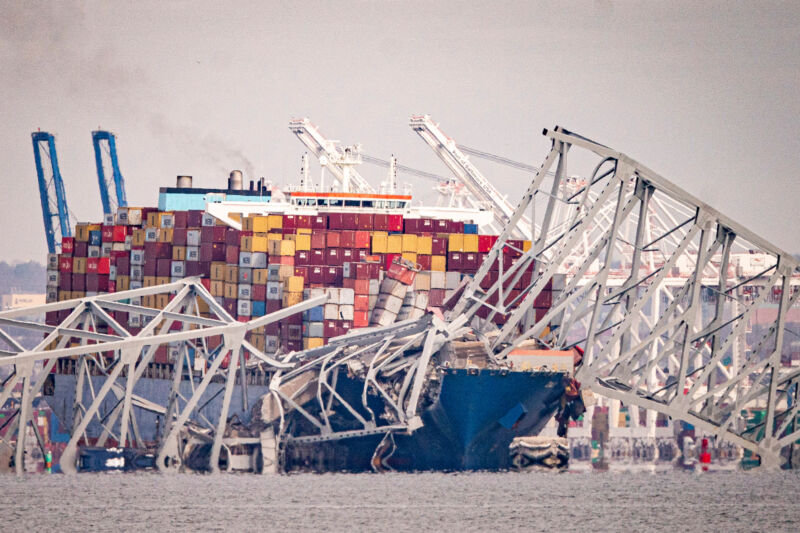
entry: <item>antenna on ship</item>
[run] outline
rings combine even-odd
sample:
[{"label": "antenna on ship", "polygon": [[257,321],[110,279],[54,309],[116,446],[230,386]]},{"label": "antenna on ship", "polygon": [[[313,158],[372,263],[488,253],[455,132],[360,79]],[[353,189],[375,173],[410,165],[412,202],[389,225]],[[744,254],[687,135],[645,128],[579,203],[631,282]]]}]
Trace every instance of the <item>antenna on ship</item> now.
[{"label": "antenna on ship", "polygon": [[389,181],[389,194],[395,194],[397,190],[397,161],[396,157],[392,154],[389,162],[390,164],[388,173]]},{"label": "antenna on ship", "polygon": [[313,186],[309,174],[309,158],[307,152],[302,155],[301,170],[301,174],[300,189],[304,191],[308,191],[313,190]]}]

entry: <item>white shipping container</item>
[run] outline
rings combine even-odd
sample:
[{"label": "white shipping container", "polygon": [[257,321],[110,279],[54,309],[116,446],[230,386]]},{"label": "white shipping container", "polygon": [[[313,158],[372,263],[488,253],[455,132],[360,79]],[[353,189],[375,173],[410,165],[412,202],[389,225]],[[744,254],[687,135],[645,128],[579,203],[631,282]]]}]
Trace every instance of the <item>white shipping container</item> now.
[{"label": "white shipping container", "polygon": [[115,218],[115,224],[120,225],[128,225],[128,207],[118,207]]},{"label": "white shipping container", "polygon": [[176,277],[181,277],[185,276],[186,269],[185,268],[185,263],[182,261],[171,261],[171,276]]},{"label": "white shipping container", "polygon": [[[343,288],[339,290],[340,295],[339,300],[340,305],[354,305],[354,295],[355,297],[354,289],[348,288]],[[349,318],[344,320],[350,320]]]},{"label": "white shipping container", "polygon": [[283,287],[281,283],[276,281],[269,281],[266,286],[267,296],[267,300],[278,300],[282,299],[283,295]]},{"label": "white shipping container", "polygon": [[446,277],[445,289],[452,290],[458,288],[461,281],[461,274],[458,272],[449,272],[449,271],[445,273]]},{"label": "white shipping container", "polygon": [[109,280],[111,281],[115,281],[116,279],[116,265],[112,263],[109,267]]},{"label": "white shipping container", "polygon": [[267,254],[263,252],[251,252],[251,268],[267,268]]},{"label": "white shipping container", "polygon": [[126,251],[130,248],[126,248],[126,244],[121,242],[113,242],[112,245],[111,250],[114,251]]},{"label": "white shipping container", "polygon": [[100,246],[89,246],[88,249],[88,257],[93,258],[97,258],[101,257],[101,250]]},{"label": "white shipping container", "polygon": [[369,289],[368,294],[371,295],[377,295],[380,293],[380,289],[381,281],[374,279],[370,279],[369,282]]},{"label": "white shipping container", "polygon": [[371,321],[372,325],[384,326],[388,326],[392,324],[396,321],[397,315],[389,310],[377,308],[372,312]]},{"label": "white shipping container", "polygon": [[192,230],[187,230],[187,234],[186,241],[187,246],[200,246],[201,240],[201,231],[194,229]]},{"label": "white shipping container", "polygon": [[339,311],[340,319],[343,320],[349,321],[353,320],[354,314],[354,305],[339,305]]},{"label": "white shipping container", "polygon": [[47,269],[46,273],[47,283],[47,287],[58,287],[59,283],[59,271]]},{"label": "white shipping container", "polygon": [[322,322],[309,322],[307,325],[306,332],[308,333],[307,337],[323,337],[324,330],[324,326]]},{"label": "white shipping container", "polygon": [[265,352],[270,353],[276,352],[280,345],[280,340],[278,336],[266,335],[265,338]]},{"label": "white shipping container", "polygon": [[103,219],[103,223],[104,225],[109,226],[114,225],[114,214],[110,213],[104,213]]},{"label": "white shipping container", "polygon": [[[143,270],[142,266],[138,265],[132,265],[130,269],[130,278],[132,282],[136,281],[141,282],[143,279]],[[131,283],[130,289],[134,289],[133,284]]]},{"label": "white shipping container", "polygon": [[195,246],[190,246],[186,248],[186,261],[199,261],[199,247]]},{"label": "white shipping container", "polygon": [[340,304],[340,289],[331,287],[325,289],[326,293],[328,296],[328,303],[335,304]]},{"label": "white shipping container", "polygon": [[59,260],[58,258],[58,254],[52,253],[53,254],[49,253],[47,255],[47,269],[52,270],[58,270],[58,264]]},{"label": "white shipping container", "polygon": [[109,257],[113,248],[113,243],[109,242],[105,242],[101,244],[101,256],[104,257]]},{"label": "white shipping container", "polygon": [[402,299],[392,295],[384,294],[380,294],[378,298],[376,305],[377,308],[381,308],[390,311],[395,314],[399,312],[403,304]]},{"label": "white shipping container", "polygon": [[237,311],[239,316],[251,316],[251,304],[250,300],[241,300],[241,299],[237,301]]},{"label": "white shipping container", "polygon": [[250,252],[243,251],[239,253],[239,266],[249,268],[252,266],[252,253]]},{"label": "white shipping container", "polygon": [[427,309],[429,297],[429,293],[421,291],[417,293],[414,302],[413,307],[419,309],[423,310]]},{"label": "white shipping container", "polygon": [[238,291],[237,296],[239,300],[250,300],[252,293],[252,289],[251,285],[247,284],[238,284]]},{"label": "white shipping container", "polygon": [[157,242],[159,234],[159,229],[157,228],[146,228],[145,231],[145,241],[148,242]]},{"label": "white shipping container", "polygon": [[207,213],[204,213],[202,217],[202,221],[201,223],[203,227],[211,227],[215,226],[215,217]]},{"label": "white shipping container", "polygon": [[144,254],[144,250],[132,250],[130,254],[130,265],[143,265],[145,258]]},{"label": "white shipping container", "polygon": [[413,287],[415,291],[429,291],[431,288],[431,279],[429,273],[425,272],[418,272],[414,278]]},{"label": "white shipping container", "polygon": [[138,226],[142,224],[142,210],[137,208],[130,208],[129,206],[127,213],[127,224],[130,225]]},{"label": "white shipping container", "polygon": [[326,303],[324,306],[324,320],[339,320],[339,305],[334,303]]}]

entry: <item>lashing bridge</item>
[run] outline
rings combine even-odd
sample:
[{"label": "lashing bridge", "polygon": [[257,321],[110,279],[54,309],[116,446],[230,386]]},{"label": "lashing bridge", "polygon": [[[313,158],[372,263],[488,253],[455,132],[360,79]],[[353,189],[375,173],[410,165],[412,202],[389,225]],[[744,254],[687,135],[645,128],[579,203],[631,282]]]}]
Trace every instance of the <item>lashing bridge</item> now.
[{"label": "lashing bridge", "polygon": [[[576,375],[584,386],[608,397],[684,420],[760,455],[764,466],[777,467],[782,449],[800,438],[797,425],[799,369],[783,364],[794,340],[787,340],[797,309],[798,260],[623,154],[558,127],[544,132],[552,146],[480,269],[460,287],[441,319],[434,316],[358,331],[333,340],[325,347],[283,355],[264,353],[246,340],[246,333],[326,301],[325,295],[245,323],[234,320],[195,279],[0,313],[0,337],[5,345],[0,357],[0,408],[18,394],[17,408],[0,445],[13,445],[17,472],[22,473],[26,431],[33,403],[56,365],[77,364],[71,438],[62,457],[62,469],[74,472],[77,447],[91,422],[102,425],[99,446],[111,439],[125,446],[144,442],[136,418],[153,412],[166,421],[159,434],[158,468],[173,472],[180,466],[188,439],[200,439],[211,444],[210,469],[217,469],[221,450],[265,438],[327,440],[372,433],[412,432],[419,423],[419,400],[433,354],[446,342],[470,332],[483,342],[489,358],[500,364],[520,344],[533,338],[555,349],[581,346],[585,355]],[[263,386],[272,397],[275,416],[282,421],[286,410],[295,410],[309,421],[307,435],[285,435],[282,422],[278,436],[236,437],[227,425],[237,379],[243,392],[240,406],[247,409],[248,369],[264,372]],[[357,358],[365,363],[364,407],[369,386],[386,398],[392,409],[380,419],[364,417],[337,394],[334,368]],[[138,394],[137,383],[152,370],[153,353],[164,344],[175,354],[169,400],[160,404]],[[350,412],[357,430],[335,432],[327,419],[334,398]],[[761,426],[746,427],[741,410],[755,405],[767,411]],[[33,349],[25,349],[16,338],[20,331],[41,331],[45,338]],[[142,316],[145,325],[135,334],[115,318],[119,312]],[[519,233],[521,220],[534,241],[526,251],[511,236]],[[142,297],[165,295],[168,302],[161,310],[142,305]],[[533,312],[533,302],[547,292],[552,303],[544,315]],[[47,313],[62,313],[59,325],[51,326],[35,320]],[[219,415],[210,420],[200,409],[217,400]],[[319,404],[313,412],[302,407],[304,394]],[[521,290],[512,288],[532,270],[531,282]],[[197,374],[191,359],[207,361],[208,368]],[[492,319],[499,313],[506,319],[499,328]],[[511,250],[518,260],[505,261]]]}]

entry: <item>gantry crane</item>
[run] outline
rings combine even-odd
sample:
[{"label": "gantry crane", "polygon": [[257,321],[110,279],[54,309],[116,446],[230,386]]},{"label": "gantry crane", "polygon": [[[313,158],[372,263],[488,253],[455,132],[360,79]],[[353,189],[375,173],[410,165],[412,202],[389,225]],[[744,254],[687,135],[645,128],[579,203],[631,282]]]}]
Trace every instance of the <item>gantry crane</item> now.
[{"label": "gantry crane", "polygon": [[[480,206],[492,212],[499,227],[503,229],[508,223],[515,210],[515,206],[511,204],[469,160],[468,156],[459,148],[453,139],[447,137],[429,115],[417,115],[411,117],[409,124],[435,152],[445,164],[466,187]],[[530,221],[526,217],[519,222],[514,230],[517,237],[528,238],[532,236]]]},{"label": "gantry crane", "polygon": [[[62,237],[70,237],[72,233],[69,218],[69,214],[63,181],[59,169],[54,136],[48,132],[32,132],[32,139],[45,231],[49,253],[56,253],[60,251]],[[43,162],[42,153],[43,151],[51,171],[50,178],[46,177]]]},{"label": "gantry crane", "polygon": [[[127,203],[123,176],[120,171],[117,156],[115,136],[112,132],[99,130],[92,132],[92,136],[99,186],[104,214],[114,214],[119,207],[126,207]],[[104,170],[101,144],[104,140],[106,144],[111,166],[112,176],[108,179]]]},{"label": "gantry crane", "polygon": [[345,146],[341,151],[336,145],[338,141],[329,140],[322,135],[316,126],[312,124],[308,118],[290,120],[289,127],[307,148],[317,156],[321,165],[329,170],[337,180],[341,183],[343,192],[366,193],[374,193],[375,189],[353,168],[362,162],[360,145]]}]

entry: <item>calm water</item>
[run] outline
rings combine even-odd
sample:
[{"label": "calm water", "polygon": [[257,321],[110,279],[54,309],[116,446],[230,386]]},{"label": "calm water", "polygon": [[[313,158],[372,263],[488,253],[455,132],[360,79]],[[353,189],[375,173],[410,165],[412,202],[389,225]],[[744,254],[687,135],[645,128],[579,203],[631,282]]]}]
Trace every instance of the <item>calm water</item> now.
[{"label": "calm water", "polygon": [[783,473],[719,473],[700,475],[678,472],[655,474],[628,473],[534,474],[500,473],[353,475],[342,474],[259,477],[251,475],[195,475],[123,474],[30,476],[22,479],[0,475],[0,531],[148,531],[231,530],[246,531],[289,530],[374,531],[388,532],[432,530],[457,531],[718,531],[800,531],[800,472]]}]

